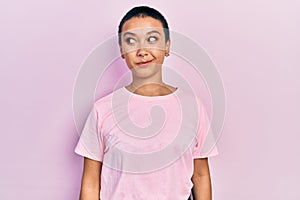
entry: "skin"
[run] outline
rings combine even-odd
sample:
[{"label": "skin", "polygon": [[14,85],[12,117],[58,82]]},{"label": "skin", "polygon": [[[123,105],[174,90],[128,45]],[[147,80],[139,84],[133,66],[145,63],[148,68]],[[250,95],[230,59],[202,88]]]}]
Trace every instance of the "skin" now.
[{"label": "skin", "polygon": [[212,200],[212,195],[211,180],[209,167],[208,158],[200,158],[198,159],[194,159],[194,171],[191,179],[194,185],[193,190],[194,199],[199,200]]},{"label": "skin", "polygon": [[[176,88],[163,82],[162,77],[162,66],[165,56],[168,56],[170,51],[170,40],[165,41],[163,27],[160,21],[150,17],[134,17],[124,23],[122,31],[120,50],[123,59],[125,59],[127,66],[131,70],[133,79],[132,83],[126,87],[129,91],[146,96],[156,96],[169,94],[176,90]],[[146,67],[139,67],[137,63],[146,61],[153,61]],[[146,34],[151,31],[157,31],[157,33],[154,32]]]},{"label": "skin", "polygon": [[[150,17],[134,17],[124,23],[121,40],[120,51],[122,57],[126,62],[128,67],[132,72],[133,82],[129,85],[125,86],[126,89],[137,94],[147,96],[158,96],[170,94],[176,90],[176,88],[163,82],[162,77],[162,65],[165,58],[169,55],[170,49],[170,40],[166,41],[164,36],[163,27],[160,21]],[[99,200],[101,187],[101,175],[102,163],[88,158],[84,158],[84,164],[80,195],[80,200]],[[194,171],[192,176],[194,199],[199,200],[212,200],[211,183],[210,173],[209,169],[208,158],[201,158],[199,159],[194,159]],[[151,61],[151,64],[147,65],[147,67],[139,67],[138,62]],[[147,33],[154,30],[159,33]],[[127,34],[123,36],[127,31],[134,34]]]},{"label": "skin", "polygon": [[80,196],[80,200],[99,200],[100,198],[101,183],[100,178],[101,176],[102,162],[95,161],[85,157],[84,160],[84,165],[82,178]]}]

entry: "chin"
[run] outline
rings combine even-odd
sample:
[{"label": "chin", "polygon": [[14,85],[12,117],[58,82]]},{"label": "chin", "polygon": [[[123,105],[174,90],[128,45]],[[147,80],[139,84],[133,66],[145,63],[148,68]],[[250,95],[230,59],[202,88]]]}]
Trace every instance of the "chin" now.
[{"label": "chin", "polygon": [[132,75],[136,77],[143,78],[147,78],[153,76],[157,73],[158,73],[158,70],[148,69],[140,69],[136,68],[138,69],[132,70]]}]

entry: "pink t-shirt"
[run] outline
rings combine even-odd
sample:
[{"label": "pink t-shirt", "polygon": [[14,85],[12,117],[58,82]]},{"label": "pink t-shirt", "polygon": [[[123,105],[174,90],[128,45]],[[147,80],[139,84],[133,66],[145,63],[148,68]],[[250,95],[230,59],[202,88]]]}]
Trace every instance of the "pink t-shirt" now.
[{"label": "pink t-shirt", "polygon": [[199,98],[195,98],[190,92],[184,91],[178,88],[172,93],[164,96],[144,96],[132,93],[124,87],[122,87],[101,98],[95,102],[86,122],[75,150],[76,153],[82,156],[102,162],[100,200],[107,200],[186,200],[190,195],[193,184],[191,180],[193,172],[193,159],[214,156],[218,154],[217,146],[212,145],[210,151],[203,152],[203,145],[207,138],[214,138],[208,128],[210,124],[208,116]]}]

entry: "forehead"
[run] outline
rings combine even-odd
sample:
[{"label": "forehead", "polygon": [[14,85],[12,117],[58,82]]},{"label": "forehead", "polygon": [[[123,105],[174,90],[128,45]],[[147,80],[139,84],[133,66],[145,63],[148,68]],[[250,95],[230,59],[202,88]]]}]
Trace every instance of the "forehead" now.
[{"label": "forehead", "polygon": [[126,31],[135,32],[146,32],[150,30],[156,30],[160,32],[164,31],[163,30],[163,26],[162,23],[158,20],[148,16],[146,17],[134,17],[130,19],[125,22],[122,28],[122,33],[125,33]]}]

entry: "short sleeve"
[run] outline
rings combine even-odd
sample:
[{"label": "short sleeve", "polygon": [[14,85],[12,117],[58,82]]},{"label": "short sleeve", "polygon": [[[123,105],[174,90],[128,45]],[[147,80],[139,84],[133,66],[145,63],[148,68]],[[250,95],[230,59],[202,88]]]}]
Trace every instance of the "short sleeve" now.
[{"label": "short sleeve", "polygon": [[102,162],[103,160],[104,144],[102,135],[99,128],[99,121],[98,114],[96,110],[94,105],[89,114],[87,118],[83,129],[81,133],[81,135],[77,144],[74,151],[78,154],[84,157],[90,158],[90,159]]},{"label": "short sleeve", "polygon": [[210,120],[206,111],[205,107],[200,103],[199,105],[200,109],[198,121],[198,129],[196,137],[196,143],[194,147],[193,153],[193,157],[194,159],[199,158],[204,158],[218,155],[219,154],[218,149],[216,144],[216,140],[212,131],[210,128]]}]

